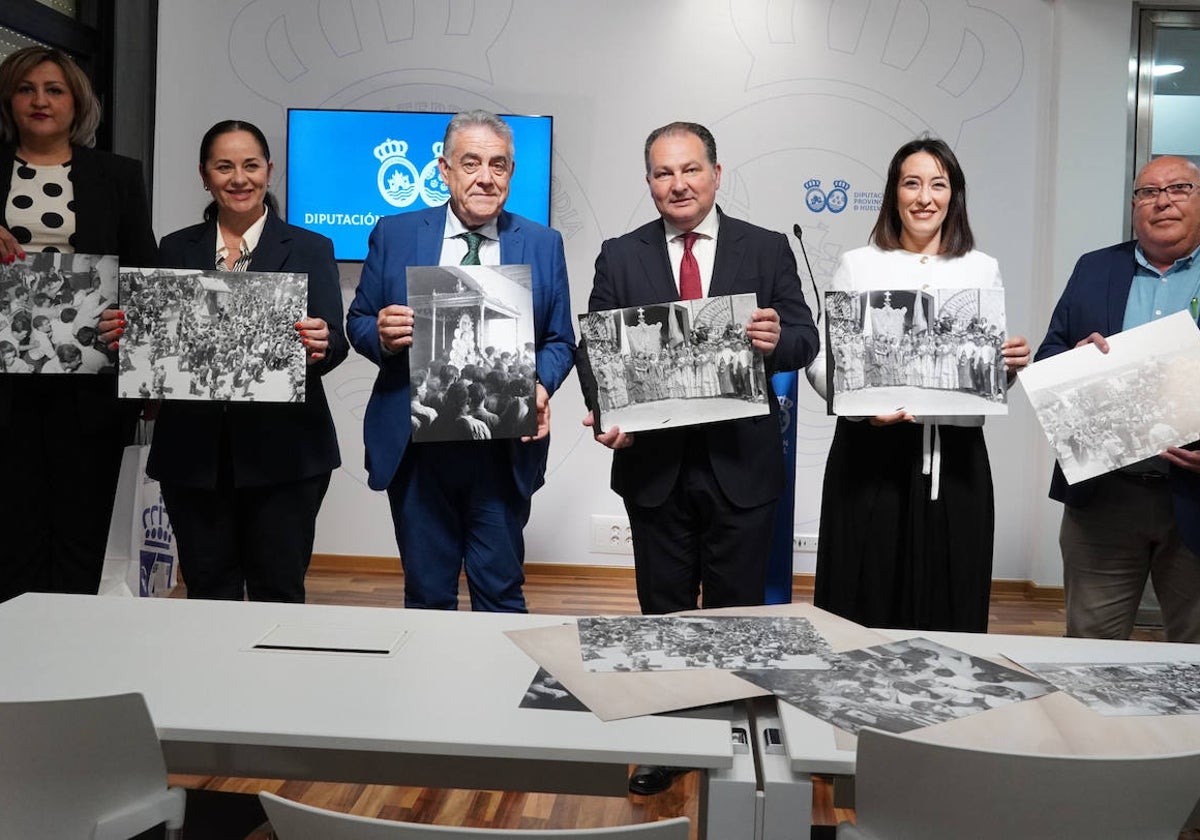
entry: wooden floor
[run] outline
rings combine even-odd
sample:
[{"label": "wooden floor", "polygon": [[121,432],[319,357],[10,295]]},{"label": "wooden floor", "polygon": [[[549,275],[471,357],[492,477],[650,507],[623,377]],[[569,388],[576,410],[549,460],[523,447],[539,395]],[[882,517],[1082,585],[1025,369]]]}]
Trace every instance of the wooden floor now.
[{"label": "wooden floor", "polygon": [[[690,773],[680,777],[668,792],[653,797],[629,796],[625,798],[394,787],[187,776],[172,776],[172,783],[191,788],[246,793],[268,790],[312,805],[355,814],[424,823],[489,827],[550,829],[628,824],[682,815],[692,817],[694,838],[699,773]],[[632,578],[571,576],[529,574],[525,590],[530,612],[573,615],[638,613]],[[309,603],[397,607],[403,604],[403,580],[398,574],[356,574],[311,570],[307,578]],[[1063,634],[1065,625],[1062,605],[1011,596],[992,599],[990,623],[991,632],[1054,636]],[[817,783],[814,795],[814,823],[829,826],[854,817],[852,812],[833,808],[831,784]],[[796,588],[795,601],[811,601],[811,592]],[[264,830],[249,835],[256,839],[268,836]],[[1155,633],[1142,633],[1152,639]]]}]

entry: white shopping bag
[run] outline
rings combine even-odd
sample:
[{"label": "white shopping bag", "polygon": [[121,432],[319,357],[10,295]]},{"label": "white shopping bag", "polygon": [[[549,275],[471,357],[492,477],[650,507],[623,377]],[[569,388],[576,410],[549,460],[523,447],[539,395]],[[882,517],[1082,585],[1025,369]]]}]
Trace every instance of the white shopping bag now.
[{"label": "white shopping bag", "polygon": [[150,446],[146,442],[126,447],[123,455],[106,550],[104,572],[98,594],[105,595],[132,595],[144,597],[160,597],[168,595],[177,583],[177,559],[172,529],[157,481],[145,476],[145,466]]}]

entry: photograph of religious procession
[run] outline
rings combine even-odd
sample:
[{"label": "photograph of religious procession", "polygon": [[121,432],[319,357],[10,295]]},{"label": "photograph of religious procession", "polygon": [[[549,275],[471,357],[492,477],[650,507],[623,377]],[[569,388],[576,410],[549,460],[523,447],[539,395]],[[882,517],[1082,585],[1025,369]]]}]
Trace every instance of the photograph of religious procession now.
[{"label": "photograph of religious procession", "polygon": [[414,309],[413,344],[409,350],[412,440],[422,442],[516,438],[537,433],[535,392],[536,370],[531,274],[530,265],[409,267],[407,273],[408,305]]},{"label": "photograph of religious procession", "polygon": [[103,309],[116,304],[118,261],[116,256],[45,252],[28,254],[25,259],[0,265],[0,372],[12,374],[116,373],[115,359],[98,340],[96,327]]},{"label": "photograph of religious procession", "polygon": [[1196,398],[1196,383],[1200,382],[1200,332],[1186,310],[1109,337],[1109,352],[1105,354],[1089,344],[1031,364],[1019,377],[1068,482],[1074,483],[1143,461],[1145,468],[1166,472],[1166,463],[1157,456],[1170,446],[1185,446],[1200,440],[1200,402]]},{"label": "photograph of religious procession", "polygon": [[307,274],[121,267],[120,274],[120,302],[127,322],[119,347],[118,393],[119,397],[230,402],[303,402],[305,398],[306,362],[304,347],[295,325],[307,312]]},{"label": "photograph of religious procession", "polygon": [[902,409],[914,415],[984,415],[1007,413],[1006,380],[1001,346],[1007,335],[1003,289],[962,288],[918,290],[881,290],[862,292],[826,292],[827,413],[840,416],[870,416],[893,413]]},{"label": "photograph of religious procession", "polygon": [[1048,683],[1024,673],[919,637],[914,639],[836,654],[823,654],[828,670],[739,670],[734,673],[819,719],[856,735],[861,728],[868,726],[897,734],[994,709],[1049,693],[1054,690]]},{"label": "photograph of religious procession", "polygon": [[1200,662],[1078,663],[1032,663],[1020,662],[1022,666],[1100,714],[1110,716],[1183,715],[1200,714]]},{"label": "photograph of religious procession", "polygon": [[591,406],[597,431],[616,426],[627,432],[695,425],[769,414],[765,372],[761,353],[754,349],[744,329],[757,305],[755,294],[737,294],[588,313],[579,316],[581,337],[586,340],[585,352],[597,384],[597,406]]}]

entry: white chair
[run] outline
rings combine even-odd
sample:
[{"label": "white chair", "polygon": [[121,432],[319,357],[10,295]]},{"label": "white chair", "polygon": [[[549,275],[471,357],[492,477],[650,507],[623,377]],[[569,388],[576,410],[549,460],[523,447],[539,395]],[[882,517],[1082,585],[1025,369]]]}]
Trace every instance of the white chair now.
[{"label": "white chair", "polygon": [[929,744],[867,728],[859,733],[855,785],[856,826],[843,822],[837,829],[838,840],[971,838],[975,840],[1068,840],[1072,838],[1127,840],[1176,840],[1200,792],[1200,753],[1144,757],[1087,757],[1014,754]]},{"label": "white chair", "polygon": [[0,837],[13,840],[29,838],[89,838],[93,840],[125,840],[165,822],[169,837],[179,837],[184,815],[186,795],[182,788],[169,788],[160,742],[142,695],[130,694],[65,700],[0,703]]},{"label": "white chair", "polygon": [[531,840],[689,840],[689,819],[681,818],[629,826],[592,829],[554,830],[514,830],[453,827],[398,822],[351,815],[320,809],[280,797],[264,791],[259,796],[277,840]]}]

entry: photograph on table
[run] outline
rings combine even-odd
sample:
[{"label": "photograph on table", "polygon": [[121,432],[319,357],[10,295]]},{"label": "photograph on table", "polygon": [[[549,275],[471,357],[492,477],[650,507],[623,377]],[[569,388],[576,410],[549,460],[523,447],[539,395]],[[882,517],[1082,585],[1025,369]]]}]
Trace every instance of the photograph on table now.
[{"label": "photograph on table", "polygon": [[1020,665],[1100,714],[1108,716],[1135,716],[1200,714],[1200,662],[1077,663],[1045,663],[1020,661]]},{"label": "photograph on table", "polygon": [[908,640],[821,657],[828,670],[743,670],[734,673],[821,720],[853,734],[868,726],[897,734],[956,719],[1047,694],[1055,690],[1044,681],[1017,670],[1002,666],[922,638]]},{"label": "photograph on table", "polygon": [[1182,311],[1106,338],[1110,348],[1107,355],[1089,344],[1031,364],[1019,377],[1066,478],[1071,484],[1144,461],[1146,469],[1167,472],[1159,454],[1171,446],[1187,446],[1200,440],[1200,402],[1196,398],[1196,385],[1200,380],[1200,331],[1187,311]]},{"label": "photograph on table", "polygon": [[991,415],[1007,413],[1006,375],[1001,347],[1006,337],[1004,289],[988,288],[935,288],[924,290],[878,290],[859,292],[825,292],[827,413],[839,416],[873,416],[905,411],[916,416]]},{"label": "photograph on table", "polygon": [[588,711],[588,707],[574,695],[552,674],[540,666],[519,704],[519,708],[547,709],[565,711]]},{"label": "photograph on table", "polygon": [[517,438],[536,434],[536,366],[531,274],[530,265],[498,265],[494,266],[428,266],[407,268],[408,305],[414,310],[413,343],[408,352],[410,374],[412,441],[423,442]]},{"label": "photograph on table", "polygon": [[116,304],[118,261],[117,256],[44,252],[28,254],[24,259],[0,265],[0,372],[11,374],[112,374],[116,372],[115,358],[98,339],[97,325],[103,310]]},{"label": "photograph on table", "polygon": [[579,316],[581,343],[597,383],[597,405],[588,407],[594,412],[594,428],[601,431],[615,426],[626,432],[688,426],[769,414],[765,369],[761,353],[753,347],[745,328],[758,304],[754,294],[746,293],[587,313]]},{"label": "photograph on table", "polygon": [[708,669],[799,668],[822,668],[827,667],[815,654],[830,652],[830,646],[808,619],[800,617],[776,617],[716,616],[706,617],[645,616],[621,616],[617,617],[580,617],[577,622],[582,659],[586,670],[593,672],[618,672]]},{"label": "photograph on table", "polygon": [[307,274],[121,267],[119,300],[126,322],[119,349],[118,393],[119,397],[228,402],[301,402],[305,401],[306,367],[305,349],[296,326],[307,312]]}]

